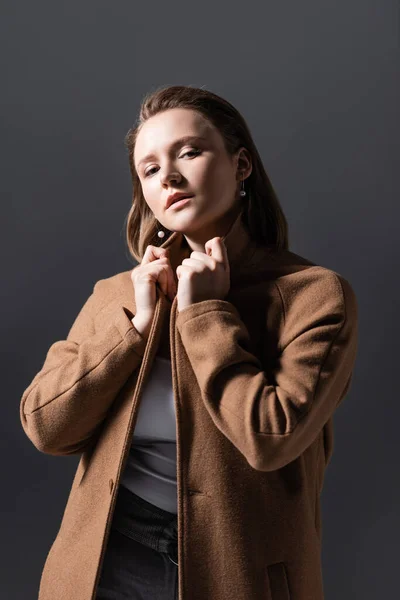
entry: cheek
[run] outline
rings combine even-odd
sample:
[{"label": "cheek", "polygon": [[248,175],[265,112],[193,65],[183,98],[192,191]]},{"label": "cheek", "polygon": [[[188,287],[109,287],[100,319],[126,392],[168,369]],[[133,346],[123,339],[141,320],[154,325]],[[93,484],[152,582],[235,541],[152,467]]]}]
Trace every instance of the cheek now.
[{"label": "cheek", "polygon": [[197,173],[198,177],[198,182],[201,187],[209,192],[215,192],[219,194],[224,188],[226,177],[226,169],[221,165],[221,161],[215,159],[207,162]]},{"label": "cheek", "polygon": [[159,204],[159,190],[156,194],[156,190],[152,188],[152,187],[151,183],[150,185],[146,185],[142,186],[142,189],[145,201],[148,206],[152,212],[156,212],[157,211],[157,207]]},{"label": "cheek", "polygon": [[235,189],[235,181],[231,169],[230,169],[220,161],[216,161],[211,163],[205,174],[204,181],[204,188],[211,194],[217,198],[221,199],[225,197],[230,198]]}]

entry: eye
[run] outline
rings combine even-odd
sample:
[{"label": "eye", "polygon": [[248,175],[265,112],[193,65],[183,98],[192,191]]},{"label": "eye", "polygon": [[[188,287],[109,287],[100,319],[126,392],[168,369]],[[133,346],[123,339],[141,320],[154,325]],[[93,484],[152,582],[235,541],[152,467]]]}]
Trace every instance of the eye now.
[{"label": "eye", "polygon": [[[200,154],[201,152],[201,150],[192,150],[186,152],[181,155],[182,157],[188,154],[193,154],[196,156]],[[145,173],[145,177],[148,177],[154,169],[155,167],[148,169]]]}]

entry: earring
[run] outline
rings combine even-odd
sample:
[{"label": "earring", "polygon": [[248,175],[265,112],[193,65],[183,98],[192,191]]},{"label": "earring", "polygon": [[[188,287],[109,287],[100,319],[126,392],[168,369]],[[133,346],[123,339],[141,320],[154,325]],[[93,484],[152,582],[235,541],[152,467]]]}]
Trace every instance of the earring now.
[{"label": "earring", "polygon": [[165,236],[165,232],[163,230],[159,230],[157,234],[159,238],[164,238]]},{"label": "earring", "polygon": [[242,188],[240,192],[240,196],[243,197],[245,197],[247,193],[246,192],[244,188],[244,178],[242,181]]}]

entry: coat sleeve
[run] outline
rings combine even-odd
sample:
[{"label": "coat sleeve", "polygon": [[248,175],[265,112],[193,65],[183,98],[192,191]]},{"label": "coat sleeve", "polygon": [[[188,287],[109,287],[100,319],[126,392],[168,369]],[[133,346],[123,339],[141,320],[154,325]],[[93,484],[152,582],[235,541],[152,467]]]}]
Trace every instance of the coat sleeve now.
[{"label": "coat sleeve", "polygon": [[101,305],[105,280],[100,280],[95,285],[92,293],[83,306],[71,327],[66,339],[57,341],[50,346],[43,365],[23,394],[20,403],[20,417],[23,429],[36,448],[45,453],[56,455],[78,454],[83,452],[105,417],[118,392],[133,371],[139,366],[144,354],[146,341],[136,329],[122,304],[118,305],[107,327],[100,331],[95,330],[94,317]]},{"label": "coat sleeve", "polygon": [[358,323],[356,297],[348,281],[333,271],[317,266],[292,275],[290,283],[282,284],[281,294],[283,317],[276,363],[267,367],[268,375],[257,357],[250,352],[249,333],[235,306],[226,300],[205,300],[185,308],[177,315],[177,327],[197,380],[205,406],[216,426],[236,447],[255,470],[271,471],[282,467],[300,456],[313,441],[330,417],[349,389],[357,350]]}]

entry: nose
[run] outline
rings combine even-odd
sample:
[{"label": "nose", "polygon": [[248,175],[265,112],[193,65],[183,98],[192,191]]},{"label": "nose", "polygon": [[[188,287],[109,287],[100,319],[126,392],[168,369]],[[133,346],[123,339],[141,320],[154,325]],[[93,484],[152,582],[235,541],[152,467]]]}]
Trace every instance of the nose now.
[{"label": "nose", "polygon": [[161,183],[168,188],[169,187],[173,187],[170,182],[179,182],[181,178],[178,172],[169,172],[166,169],[166,173],[161,175]]}]

